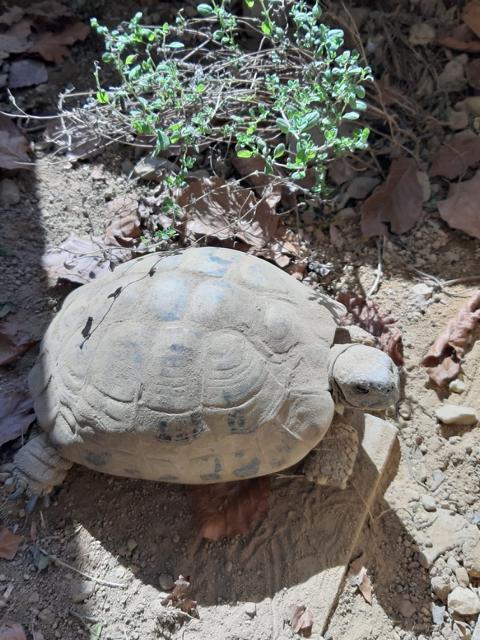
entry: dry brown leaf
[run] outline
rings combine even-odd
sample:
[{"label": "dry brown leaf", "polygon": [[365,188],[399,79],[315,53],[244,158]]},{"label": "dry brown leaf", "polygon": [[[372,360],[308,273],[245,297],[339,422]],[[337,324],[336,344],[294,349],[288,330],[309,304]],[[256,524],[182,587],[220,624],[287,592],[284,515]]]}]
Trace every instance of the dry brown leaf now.
[{"label": "dry brown leaf", "polygon": [[214,540],[224,537],[231,537],[248,532],[255,520],[265,515],[268,510],[268,502],[270,490],[270,480],[266,476],[237,482],[221,483],[202,486],[193,486],[188,488],[192,505],[193,516],[198,526],[201,537]]},{"label": "dry brown leaf", "polygon": [[27,429],[35,419],[35,415],[33,411],[33,404],[31,398],[23,392],[13,392],[0,395],[0,446],[26,433]]},{"label": "dry brown leaf", "polygon": [[480,38],[480,4],[475,0],[474,0],[467,3],[464,7],[462,14],[462,19],[467,26]]},{"label": "dry brown leaf", "polygon": [[24,136],[20,132],[11,119],[0,114],[0,168],[12,170],[13,169],[31,169],[32,167],[30,158],[27,153],[28,143]]},{"label": "dry brown leaf", "polygon": [[191,587],[190,578],[180,575],[178,579],[175,581],[175,585],[172,591],[161,603],[165,606],[170,604],[190,615],[197,615],[197,601],[191,599],[190,595]]},{"label": "dry brown leaf", "polygon": [[131,251],[120,247],[107,246],[102,238],[79,238],[73,234],[57,248],[49,250],[42,258],[42,265],[50,277],[59,280],[65,280],[79,284],[84,284],[93,280],[101,274],[112,270],[116,264],[123,262],[131,258]]},{"label": "dry brown leaf", "polygon": [[19,546],[25,538],[21,535],[16,534],[5,527],[0,527],[0,558],[8,560],[12,560],[16,555]]},{"label": "dry brown leaf", "polygon": [[364,598],[369,604],[372,604],[372,596],[373,588],[365,566],[364,565],[365,554],[363,553],[349,564],[349,577],[351,586],[357,587]]},{"label": "dry brown leaf", "polygon": [[29,53],[37,53],[45,60],[49,62],[60,63],[69,55],[69,51],[68,46],[73,44],[78,41],[83,41],[88,35],[91,29],[86,25],[79,21],[75,21],[65,27],[58,33],[48,32],[42,33],[32,46],[28,50]]},{"label": "dry brown leaf", "polygon": [[466,38],[455,36],[445,36],[438,39],[438,44],[447,48],[459,51],[470,53],[476,53],[480,52],[480,41],[476,40],[472,40],[468,39],[468,35]]},{"label": "dry brown leaf", "polygon": [[466,130],[453,135],[447,144],[442,145],[433,157],[430,172],[430,176],[443,176],[450,179],[454,179],[464,174],[468,168],[480,162],[480,136],[470,130]]},{"label": "dry brown leaf", "polygon": [[455,317],[450,320],[444,330],[435,341],[421,362],[422,366],[427,367],[427,372],[431,381],[440,386],[446,384],[458,376],[460,371],[462,358],[474,343],[474,332],[480,320],[480,290],[473,295],[465,306],[461,308]]},{"label": "dry brown leaf", "polygon": [[131,196],[126,195],[117,197],[109,203],[108,208],[109,213],[113,216],[106,229],[105,234],[105,242],[107,245],[127,247],[134,246],[141,235],[141,224],[137,213],[138,207],[138,201]]},{"label": "dry brown leaf", "polygon": [[304,636],[309,637],[310,635],[314,620],[312,612],[303,605],[298,604],[292,606],[290,612],[290,624],[294,632]]},{"label": "dry brown leaf", "polygon": [[9,9],[0,15],[0,23],[5,25],[10,26],[20,21],[24,15],[24,10],[18,6],[14,6]]},{"label": "dry brown leaf", "polygon": [[383,75],[380,79],[376,81],[376,87],[380,97],[381,102],[383,106],[388,106],[402,104],[405,99],[404,93],[399,89],[390,84],[389,80],[387,75]]},{"label": "dry brown leaf", "polygon": [[24,331],[19,325],[15,317],[10,319],[0,322],[0,365],[8,364],[14,361],[21,355],[30,349],[37,341]]},{"label": "dry brown leaf", "polygon": [[274,237],[279,226],[280,216],[276,216],[273,210],[264,199],[258,201],[250,189],[241,187],[233,183],[229,183],[219,176],[210,178],[193,178],[179,196],[178,203],[183,209],[181,221],[185,234],[195,237],[213,237],[219,240],[237,239],[251,246],[259,249],[266,246]]},{"label": "dry brown leaf", "polygon": [[418,175],[419,170],[416,161],[412,158],[400,158],[392,162],[388,176],[384,184],[377,189],[363,204],[361,208],[362,215],[361,222],[362,233],[368,237],[383,234],[390,231],[396,234],[404,233],[413,227],[421,217],[423,212],[423,194],[422,185]]},{"label": "dry brown leaf", "polygon": [[356,174],[356,172],[350,162],[343,158],[341,160],[340,158],[332,161],[328,166],[328,177],[335,185],[339,186],[353,179]]},{"label": "dry brown leaf", "polygon": [[476,238],[480,238],[480,217],[479,213],[480,191],[480,169],[471,180],[450,184],[449,192],[447,199],[438,203],[438,209],[441,217],[451,227],[462,231]]},{"label": "dry brown leaf", "polygon": [[471,60],[467,63],[466,68],[466,74],[467,80],[471,87],[477,90],[480,90],[480,59],[476,58],[476,59]]},{"label": "dry brown leaf", "polygon": [[337,300],[343,304],[347,310],[346,315],[341,318],[341,324],[345,326],[352,324],[359,326],[367,331],[377,339],[378,346],[390,356],[395,363],[400,366],[404,364],[402,337],[400,330],[395,325],[395,319],[381,310],[380,308],[374,301],[366,299],[349,292],[342,292],[337,296]]},{"label": "dry brown leaf", "polygon": [[72,15],[71,10],[62,3],[55,0],[43,0],[41,1],[31,2],[25,12],[26,14],[37,17],[45,17],[51,20],[61,17]]},{"label": "dry brown leaf", "polygon": [[22,626],[14,621],[8,620],[3,620],[0,624],[0,640],[27,640],[25,632]]},{"label": "dry brown leaf", "polygon": [[248,183],[253,186],[258,196],[265,198],[268,205],[273,208],[280,202],[282,189],[280,184],[274,184],[275,176],[265,175],[265,161],[261,158],[243,158],[235,157],[231,159],[232,164],[242,177],[246,177]]}]

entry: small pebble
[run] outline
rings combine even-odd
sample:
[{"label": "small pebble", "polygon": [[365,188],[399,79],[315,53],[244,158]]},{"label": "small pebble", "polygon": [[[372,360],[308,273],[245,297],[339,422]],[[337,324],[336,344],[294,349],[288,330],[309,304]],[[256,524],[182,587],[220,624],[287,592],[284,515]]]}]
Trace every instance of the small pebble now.
[{"label": "small pebble", "polygon": [[425,510],[429,512],[435,512],[437,509],[436,502],[434,498],[432,496],[428,495],[423,495],[421,498],[421,503]]},{"label": "small pebble", "polygon": [[165,591],[169,591],[173,589],[174,587],[174,581],[171,575],[164,573],[159,575],[159,584],[161,588]]},{"label": "small pebble", "polygon": [[462,566],[458,566],[455,570],[454,572],[459,586],[464,587],[468,587],[469,585],[469,578],[468,573],[464,567]]},{"label": "small pebble", "polygon": [[448,606],[449,612],[457,613],[461,615],[472,616],[478,614],[480,611],[480,599],[473,590],[462,587],[457,587],[448,595]]},{"label": "small pebble", "polygon": [[130,553],[131,552],[132,552],[137,548],[138,544],[135,540],[131,539],[130,538],[127,542],[127,547]]},{"label": "small pebble", "polygon": [[466,387],[464,382],[462,380],[458,379],[453,379],[449,384],[449,389],[450,391],[455,393],[460,394],[464,392]]},{"label": "small pebble", "polygon": [[439,625],[443,624],[446,610],[446,608],[447,607],[434,604],[432,606],[432,620],[435,625]]},{"label": "small pebble", "polygon": [[255,617],[256,613],[256,603],[252,602],[246,602],[244,606],[244,610],[246,614],[247,615],[251,618]]},{"label": "small pebble", "polygon": [[439,421],[445,424],[450,424],[471,425],[477,423],[477,417],[475,409],[471,407],[449,404],[445,404],[436,410],[436,416]]}]

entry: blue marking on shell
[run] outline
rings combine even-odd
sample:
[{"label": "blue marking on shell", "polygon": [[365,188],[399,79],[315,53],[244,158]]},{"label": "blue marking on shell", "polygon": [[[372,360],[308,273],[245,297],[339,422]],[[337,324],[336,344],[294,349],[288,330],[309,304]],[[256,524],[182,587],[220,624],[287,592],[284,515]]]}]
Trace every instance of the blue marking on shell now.
[{"label": "blue marking on shell", "polygon": [[92,452],[87,452],[85,455],[86,462],[95,466],[104,466],[110,458],[110,453],[106,452],[99,454]]},{"label": "blue marking on shell", "polygon": [[260,467],[260,458],[255,458],[245,465],[234,470],[233,474],[239,478],[243,478],[257,475]]},{"label": "blue marking on shell", "polygon": [[230,267],[232,263],[231,261],[220,257],[215,255],[209,254],[200,264],[196,265],[195,270],[206,274],[212,276],[223,276]]},{"label": "blue marking on shell", "polygon": [[202,474],[200,475],[200,479],[205,482],[211,482],[220,481],[220,475],[217,473],[210,473],[208,474]]}]

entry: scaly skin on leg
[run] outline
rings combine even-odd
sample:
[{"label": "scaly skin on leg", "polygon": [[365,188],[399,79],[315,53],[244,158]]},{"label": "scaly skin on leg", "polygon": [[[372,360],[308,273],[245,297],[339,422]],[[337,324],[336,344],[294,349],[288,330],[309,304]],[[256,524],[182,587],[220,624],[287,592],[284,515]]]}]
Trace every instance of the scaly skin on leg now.
[{"label": "scaly skin on leg", "polygon": [[14,480],[15,492],[12,497],[19,497],[22,493],[26,492],[28,496],[37,496],[48,495],[54,487],[62,483],[72,465],[70,461],[66,460],[59,455],[57,451],[50,443],[46,434],[42,434],[33,438],[15,454],[12,464],[7,466],[11,472]]},{"label": "scaly skin on leg", "polygon": [[345,489],[353,470],[359,447],[359,437],[356,429],[339,415],[335,414],[332,424],[324,437],[319,444],[305,459],[303,466],[304,474],[308,480],[319,485],[325,485]]}]

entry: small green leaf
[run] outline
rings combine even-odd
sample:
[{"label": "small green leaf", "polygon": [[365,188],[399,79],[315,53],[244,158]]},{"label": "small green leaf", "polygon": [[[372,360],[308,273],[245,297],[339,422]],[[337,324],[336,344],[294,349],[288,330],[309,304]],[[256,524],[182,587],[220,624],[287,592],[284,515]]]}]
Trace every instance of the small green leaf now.
[{"label": "small green leaf", "polygon": [[136,59],[137,56],[135,54],[131,54],[127,56],[125,60],[125,64],[128,66],[132,64]]},{"label": "small green leaf", "polygon": [[248,8],[252,8],[254,6],[255,0],[245,0],[246,4]]},{"label": "small green leaf", "polygon": [[237,151],[237,157],[244,158],[250,158],[254,155],[252,151],[244,149],[242,150]]},{"label": "small green leaf", "polygon": [[264,35],[269,36],[271,35],[272,31],[271,24],[267,22],[262,22],[261,25],[261,29]]},{"label": "small green leaf", "polygon": [[202,3],[197,6],[197,11],[200,15],[209,16],[207,15],[212,15],[214,13],[214,9],[211,5]]},{"label": "small green leaf", "polygon": [[275,147],[273,155],[275,160],[281,157],[285,154],[286,150],[285,144],[281,143]]},{"label": "small green leaf", "polygon": [[290,123],[286,120],[282,118],[276,118],[276,123],[281,132],[282,132],[286,134],[290,133],[291,127]]},{"label": "small green leaf", "polygon": [[203,93],[206,89],[206,85],[202,83],[197,84],[194,89],[195,93]]},{"label": "small green leaf", "polygon": [[98,103],[101,104],[108,104],[110,100],[109,95],[106,90],[100,90],[96,92],[96,98]]},{"label": "small green leaf", "polygon": [[171,49],[181,49],[185,47],[185,46],[182,42],[176,41],[170,43],[166,46]]},{"label": "small green leaf", "polygon": [[360,116],[358,112],[348,112],[344,114],[343,114],[342,118],[348,120],[357,120]]},{"label": "small green leaf", "polygon": [[170,145],[170,140],[168,136],[163,132],[161,131],[157,131],[157,142],[156,146],[159,151],[163,151],[167,149]]},{"label": "small green leaf", "polygon": [[355,108],[360,111],[365,111],[367,108],[367,103],[361,100],[356,100],[355,104]]}]

